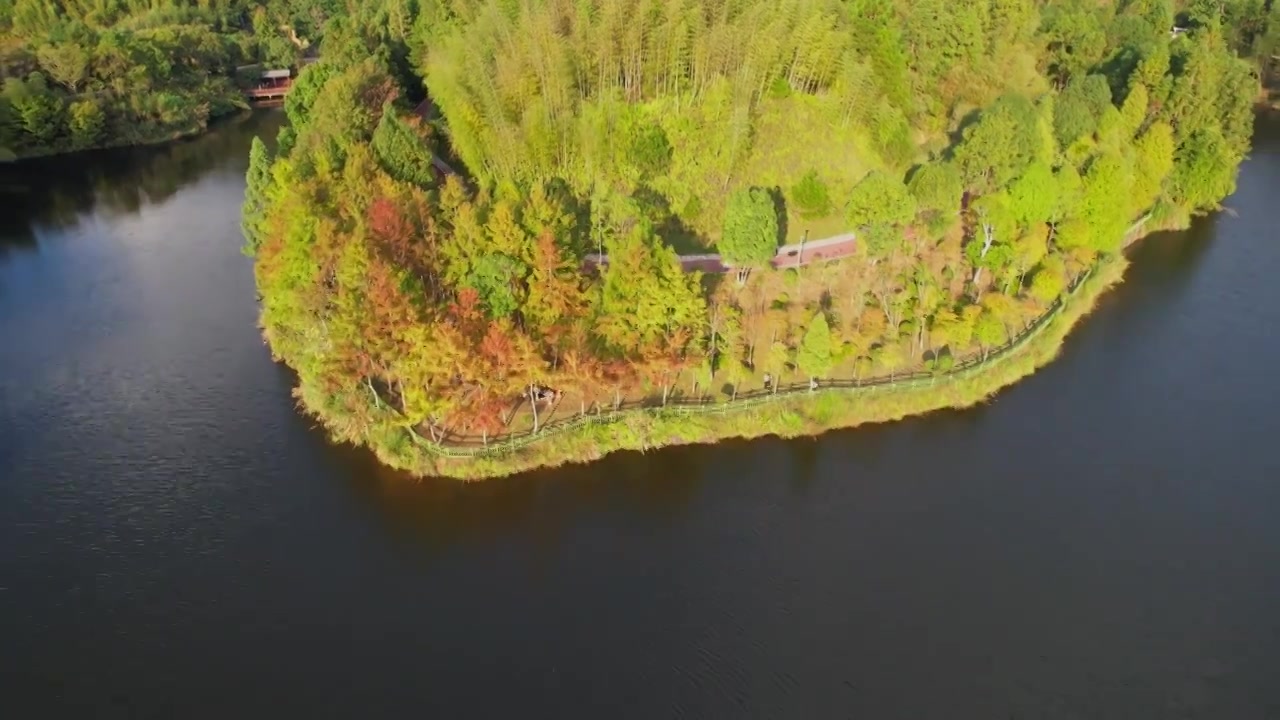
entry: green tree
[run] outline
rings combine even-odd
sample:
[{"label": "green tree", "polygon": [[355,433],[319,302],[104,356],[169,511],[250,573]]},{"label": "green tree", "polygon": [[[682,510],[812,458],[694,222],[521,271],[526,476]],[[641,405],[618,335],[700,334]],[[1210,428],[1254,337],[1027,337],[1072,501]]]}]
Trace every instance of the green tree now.
[{"label": "green tree", "polygon": [[852,224],[858,227],[865,227],[879,224],[897,226],[904,225],[912,219],[915,211],[915,200],[907,191],[902,182],[882,172],[874,171],[866,176],[854,189],[847,207],[847,217]]},{"label": "green tree", "polygon": [[523,303],[523,289],[522,284],[527,268],[519,260],[498,252],[481,256],[464,282],[464,286],[475,290],[491,316],[495,318],[510,318]]},{"label": "green tree", "polygon": [[97,103],[91,100],[81,100],[71,104],[68,109],[68,127],[73,145],[78,148],[88,148],[97,144],[103,133],[105,120],[104,113]]},{"label": "green tree", "polygon": [[1132,138],[1142,130],[1147,118],[1150,99],[1148,89],[1140,82],[1136,82],[1131,87],[1121,109],[1121,113],[1123,120],[1123,127],[1128,137]]},{"label": "green tree", "polygon": [[946,162],[931,162],[920,167],[912,174],[908,184],[908,189],[916,201],[918,211],[931,232],[937,235],[942,235],[953,225],[959,214],[964,188],[960,174],[953,164]]},{"label": "green tree", "polygon": [[1106,77],[1101,75],[1087,75],[1073,79],[1055,101],[1054,125],[1056,138],[1061,146],[1065,148],[1080,138],[1092,134],[1097,128],[1105,110],[1112,107],[1111,90]]},{"label": "green tree", "polygon": [[242,230],[246,241],[245,250],[248,255],[255,254],[263,241],[265,229],[263,224],[266,218],[268,199],[267,191],[271,181],[271,156],[265,145],[259,137],[254,137],[250,147],[249,162],[246,178],[246,189],[241,218]]},{"label": "green tree", "polygon": [[89,54],[77,43],[64,43],[57,45],[46,45],[38,48],[37,55],[41,66],[54,81],[66,87],[73,92],[78,92],[80,85],[85,79],[89,65]]},{"label": "green tree", "polygon": [[847,207],[847,217],[851,225],[864,231],[864,246],[871,257],[879,259],[890,255],[900,243],[900,228],[912,220],[915,214],[916,204],[915,199],[900,180],[878,171],[874,171],[866,176],[854,188]]},{"label": "green tree", "polygon": [[594,330],[607,348],[623,356],[634,357],[662,352],[680,352],[688,348],[706,325],[706,303],[700,291],[698,273],[684,274],[674,252],[643,227],[636,227],[629,232],[615,235],[606,244],[609,260],[602,278],[601,298],[598,302]]},{"label": "green tree", "polygon": [[979,232],[965,248],[966,256],[975,269],[972,283],[978,294],[981,294],[983,270],[990,270],[995,275],[1012,260],[1012,250],[1010,246],[1016,235],[1017,222],[1010,209],[1008,197],[1004,193],[982,197],[973,203],[972,210]]},{"label": "green tree", "polygon": [[778,218],[771,193],[761,188],[751,188],[731,195],[726,209],[723,230],[718,246],[727,264],[738,267],[738,282],[743,283],[750,270],[767,266],[777,252],[779,232]]},{"label": "green tree", "polygon": [[1236,161],[1231,155],[1220,132],[1211,128],[1194,133],[1178,151],[1171,179],[1171,193],[1173,198],[1189,209],[1196,210],[1216,207],[1219,202],[1235,191]]},{"label": "green tree", "polygon": [[985,310],[977,317],[974,327],[974,339],[981,345],[984,361],[989,355],[990,351],[1004,343],[1007,339],[1007,332],[1005,326],[996,314],[990,310]]},{"label": "green tree", "polygon": [[818,378],[824,377],[829,373],[833,363],[833,344],[830,329],[825,315],[819,311],[810,323],[796,352],[796,367],[809,378],[812,386]]},{"label": "green tree", "polygon": [[827,216],[832,211],[832,204],[828,187],[815,170],[810,170],[803,177],[792,189],[791,194],[792,199],[799,211],[800,216],[807,220],[819,219]]},{"label": "green tree", "polygon": [[1031,295],[1041,302],[1047,304],[1052,302],[1061,296],[1067,285],[1067,278],[1065,265],[1060,257],[1052,256],[1045,261],[1032,278],[1030,291]]},{"label": "green tree", "polygon": [[1051,220],[1059,196],[1056,180],[1052,170],[1047,163],[1037,162],[1027,169],[1010,187],[1008,194],[1009,199],[1008,208],[1020,226],[1025,228]]},{"label": "green tree", "polygon": [[1172,128],[1160,121],[1152,124],[1142,136],[1137,139],[1134,146],[1134,164],[1133,183],[1130,189],[1131,205],[1132,214],[1136,215],[1149,209],[1161,196],[1165,182],[1174,167],[1175,151]]},{"label": "green tree", "polygon": [[424,187],[434,186],[436,180],[430,133],[419,120],[403,118],[393,105],[388,104],[384,109],[372,136],[371,145],[383,168],[394,178]]},{"label": "green tree", "polygon": [[895,372],[905,364],[907,359],[900,343],[892,342],[877,347],[873,353],[875,363],[887,371],[891,381],[894,377]]},{"label": "green tree", "polygon": [[46,91],[35,91],[20,97],[12,101],[23,132],[31,137],[34,145],[41,148],[50,149],[63,132],[63,108],[60,100]]},{"label": "green tree", "polygon": [[1125,233],[1133,219],[1130,215],[1130,203],[1117,200],[1126,198],[1133,181],[1132,169],[1124,157],[1117,154],[1105,154],[1092,161],[1084,179],[1084,189],[1079,208],[1079,217],[1088,224],[1091,240],[1090,248],[1098,252],[1113,253],[1119,250],[1124,240]]},{"label": "green tree", "polygon": [[1089,0],[1060,0],[1046,5],[1043,22],[1044,39],[1047,43],[1045,63],[1051,76],[1060,83],[1064,83],[1072,77],[1084,72],[1099,61],[1106,49],[1107,39],[1101,20],[1101,9],[1098,4]]},{"label": "green tree", "polygon": [[954,151],[954,158],[967,185],[980,192],[988,192],[1002,188],[1024,171],[1036,158],[1040,144],[1036,110],[1028,99],[1021,95],[1011,94],[1001,97],[982,113],[978,121],[966,128],[961,142]]}]

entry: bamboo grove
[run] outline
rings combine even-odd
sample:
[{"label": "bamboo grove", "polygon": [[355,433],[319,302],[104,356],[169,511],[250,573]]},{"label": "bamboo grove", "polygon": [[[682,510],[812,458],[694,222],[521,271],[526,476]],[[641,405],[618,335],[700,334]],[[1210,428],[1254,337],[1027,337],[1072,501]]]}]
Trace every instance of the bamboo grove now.
[{"label": "bamboo grove", "polygon": [[[330,22],[321,62],[305,70],[285,104],[290,122],[273,151],[258,141],[252,151],[244,221],[262,300],[262,326],[275,355],[297,371],[299,401],[341,439],[370,445],[392,464],[430,471],[409,437],[495,436],[509,430],[531,386],[560,390],[560,413],[679,394],[728,398],[773,379],[848,377],[947,367],[1005,342],[1056,301],[1076,277],[1121,251],[1126,230],[1140,216],[1167,227],[1216,206],[1234,190],[1236,168],[1248,151],[1258,76],[1280,26],[1267,3],[1067,0],[902,0],[424,0],[387,9],[353,4],[352,14],[382,22]],[[857,233],[854,257],[781,272],[768,265],[781,241],[824,229]],[[683,270],[673,245],[716,248],[739,272],[709,278]],[[449,178],[431,166],[442,157],[464,172]]]}]

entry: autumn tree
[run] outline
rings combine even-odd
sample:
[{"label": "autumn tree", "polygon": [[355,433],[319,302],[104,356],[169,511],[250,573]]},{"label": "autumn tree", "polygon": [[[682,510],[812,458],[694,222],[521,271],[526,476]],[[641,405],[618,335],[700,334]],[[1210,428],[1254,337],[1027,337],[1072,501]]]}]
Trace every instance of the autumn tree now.
[{"label": "autumn tree", "polygon": [[654,353],[681,354],[706,324],[706,305],[699,288],[697,275],[684,273],[674,252],[641,225],[630,231],[614,235],[606,245],[610,260],[603,273],[601,295],[596,307],[596,333],[608,348],[625,357],[636,357]]}]

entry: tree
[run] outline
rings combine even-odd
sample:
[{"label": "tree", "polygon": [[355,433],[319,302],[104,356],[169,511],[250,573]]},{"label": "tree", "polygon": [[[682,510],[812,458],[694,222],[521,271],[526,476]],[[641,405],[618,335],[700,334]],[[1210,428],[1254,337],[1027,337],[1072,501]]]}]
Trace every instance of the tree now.
[{"label": "tree", "polygon": [[39,48],[37,54],[41,67],[57,82],[73,92],[78,92],[80,85],[85,79],[89,64],[89,54],[77,43],[64,43],[57,45],[46,45]]},{"label": "tree", "polygon": [[1036,162],[1010,186],[1008,208],[1020,226],[1024,228],[1050,220],[1058,197],[1058,189],[1052,169],[1045,162]]},{"label": "tree", "polygon": [[790,357],[786,344],[780,341],[774,341],[770,345],[765,355],[762,369],[772,377],[772,382],[770,386],[772,392],[776,393],[780,379],[786,370]]},{"label": "tree", "polygon": [[981,114],[977,121],[964,130],[962,142],[955,148],[954,159],[967,186],[980,192],[989,192],[1002,188],[1024,171],[1036,158],[1040,144],[1036,109],[1023,95],[1009,94],[1001,97]]},{"label": "tree", "polygon": [[907,38],[913,48],[917,66],[926,79],[937,82],[946,70],[958,63],[974,64],[985,51],[988,3],[954,3],[947,0],[916,0],[910,3],[906,26]]},{"label": "tree", "polygon": [[1006,328],[997,315],[990,310],[984,310],[977,318],[973,329],[974,337],[982,348],[982,356],[985,361],[991,350],[1005,342],[1007,338]]},{"label": "tree", "polygon": [[271,155],[260,138],[255,137],[251,143],[246,181],[245,201],[242,208],[241,225],[246,242],[245,249],[248,254],[254,255],[264,239],[264,225],[268,204],[267,190],[271,180]]},{"label": "tree", "polygon": [[1140,82],[1135,82],[1130,88],[1129,93],[1122,106],[1121,113],[1123,120],[1123,127],[1127,137],[1131,138],[1135,136],[1142,130],[1147,118],[1150,99],[1147,87]]},{"label": "tree", "polygon": [[729,306],[724,308],[720,319],[718,333],[713,334],[713,361],[715,370],[723,373],[724,380],[732,386],[732,399],[736,400],[740,384],[749,378],[750,374],[743,360],[743,332],[741,312],[737,307]]},{"label": "tree", "polygon": [[[961,315],[950,309],[944,309],[935,315],[930,326],[930,333],[934,348],[949,348],[953,353],[971,344],[974,316],[970,313]],[[972,308],[976,306],[966,306]]]},{"label": "tree", "polygon": [[660,176],[666,172],[671,162],[672,148],[664,131],[660,125],[635,119],[621,134],[625,141],[619,145],[625,151],[625,163],[635,169],[641,179],[645,179]]},{"label": "tree", "polygon": [[828,187],[815,170],[810,170],[792,189],[791,196],[802,218],[809,220],[819,219],[825,217],[831,212],[832,206]]},{"label": "tree", "polygon": [[1137,139],[1134,146],[1134,179],[1130,190],[1132,214],[1136,215],[1149,209],[1162,194],[1164,183],[1174,167],[1175,151],[1172,128],[1163,122],[1157,122],[1152,124],[1142,136]]},{"label": "tree", "polygon": [[35,90],[29,90],[24,94],[11,100],[23,132],[31,137],[37,146],[44,148],[51,147],[63,131],[63,108],[60,100],[43,88],[43,82],[35,83],[28,81],[28,86],[36,85]]},{"label": "tree", "polygon": [[847,209],[848,220],[854,227],[864,230],[867,236],[865,244],[868,252],[873,258],[882,258],[891,253],[894,245],[893,239],[899,236],[899,229],[915,216],[916,201],[901,181],[879,171],[873,171],[854,187]]},{"label": "tree", "polygon": [[962,179],[959,172],[953,164],[948,162],[932,162],[921,166],[912,174],[908,184],[908,189],[916,201],[918,211],[932,233],[936,235],[942,235],[948,230],[958,216],[964,189]]},{"label": "tree", "polygon": [[977,295],[981,295],[981,281],[983,269],[997,272],[1011,261],[1010,244],[1016,231],[1016,221],[1010,210],[1008,198],[1004,193],[982,197],[971,206],[982,235],[974,238],[965,248],[966,255],[975,268],[972,282]]},{"label": "tree", "polygon": [[873,357],[874,361],[881,367],[888,371],[891,381],[894,377],[894,373],[905,364],[907,358],[900,343],[891,342],[882,345],[874,350]]},{"label": "tree", "polygon": [[1199,131],[1190,137],[1177,152],[1174,168],[1170,180],[1172,197],[1190,210],[1212,208],[1235,190],[1236,161],[1231,155],[1220,132],[1212,128]]},{"label": "tree", "polygon": [[68,127],[73,145],[78,148],[88,148],[93,146],[97,143],[103,132],[105,119],[102,109],[92,100],[81,100],[71,104],[68,110]]},{"label": "tree", "polygon": [[607,246],[609,260],[602,277],[601,297],[596,307],[595,333],[608,349],[620,355],[633,358],[658,352],[682,353],[706,325],[706,303],[700,291],[698,273],[684,274],[674,252],[643,227],[636,227],[629,232],[616,235],[609,240]]},{"label": "tree", "polygon": [[528,297],[523,308],[523,314],[531,329],[545,338],[550,338],[560,330],[568,330],[563,325],[584,315],[588,305],[588,299],[582,287],[582,278],[577,264],[569,260],[550,232],[543,232],[537,239],[530,274],[527,281]]},{"label": "tree", "polygon": [[1049,304],[1058,298],[1063,292],[1067,285],[1066,270],[1065,265],[1060,257],[1055,256],[1048,258],[1032,278],[1030,291],[1032,296],[1044,304]]},{"label": "tree", "polygon": [[738,283],[744,283],[749,270],[767,266],[777,252],[779,229],[777,214],[772,197],[768,191],[759,187],[731,194],[726,211],[723,230],[718,246],[727,264],[738,267]]},{"label": "tree", "polygon": [[1005,292],[1013,293],[1021,290],[1026,273],[1044,260],[1049,251],[1048,238],[1045,226],[1041,225],[1027,231],[1012,244],[1010,273],[1008,277]]},{"label": "tree", "polygon": [[1078,211],[1079,218],[1088,224],[1092,241],[1089,248],[1098,252],[1111,253],[1118,251],[1123,243],[1126,231],[1133,220],[1129,213],[1130,203],[1117,200],[1126,197],[1133,182],[1132,168],[1123,156],[1115,153],[1108,153],[1100,156],[1091,163],[1085,176],[1083,192]]},{"label": "tree", "polygon": [[1088,75],[1073,79],[1055,101],[1054,125],[1056,138],[1062,147],[1066,148],[1080,138],[1091,134],[1097,129],[1104,111],[1111,107],[1111,90],[1106,77],[1101,75]]},{"label": "tree", "polygon": [[382,115],[373,133],[371,145],[385,171],[396,179],[426,187],[435,185],[436,178],[431,145],[432,139],[418,118],[403,119],[393,105],[388,104],[383,110]]},{"label": "tree", "polygon": [[1061,2],[1050,3],[1046,9],[1043,24],[1044,37],[1047,42],[1047,54],[1045,60],[1049,73],[1061,84],[1095,64],[1101,59],[1107,44],[1107,38],[1101,22],[1099,5],[1089,0],[1065,0]]},{"label": "tree", "polygon": [[798,369],[810,378],[811,387],[819,377],[824,377],[829,373],[833,363],[832,352],[832,339],[830,329],[825,315],[819,311],[810,323],[796,352],[796,364]]}]

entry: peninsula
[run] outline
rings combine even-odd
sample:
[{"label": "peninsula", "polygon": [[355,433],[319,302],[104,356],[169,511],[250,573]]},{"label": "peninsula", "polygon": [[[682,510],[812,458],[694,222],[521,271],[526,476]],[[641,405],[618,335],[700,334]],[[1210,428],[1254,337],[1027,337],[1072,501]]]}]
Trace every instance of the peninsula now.
[{"label": "peninsula", "polygon": [[275,357],[296,370],[298,402],[338,440],[369,446],[383,462],[416,474],[477,478],[599,457],[611,451],[769,434],[792,436],[976,403],[1052,359],[1070,328],[1124,272],[1123,247],[1146,232],[1183,225],[1229,196],[1250,142],[1254,102],[1280,32],[1280,12],[1256,0],[1217,2],[1154,0],[526,0],[385,0],[326,23],[319,61],[303,70],[285,100],[289,123],[273,146],[253,145],[244,210],[246,251],[254,256],[264,335]]}]

